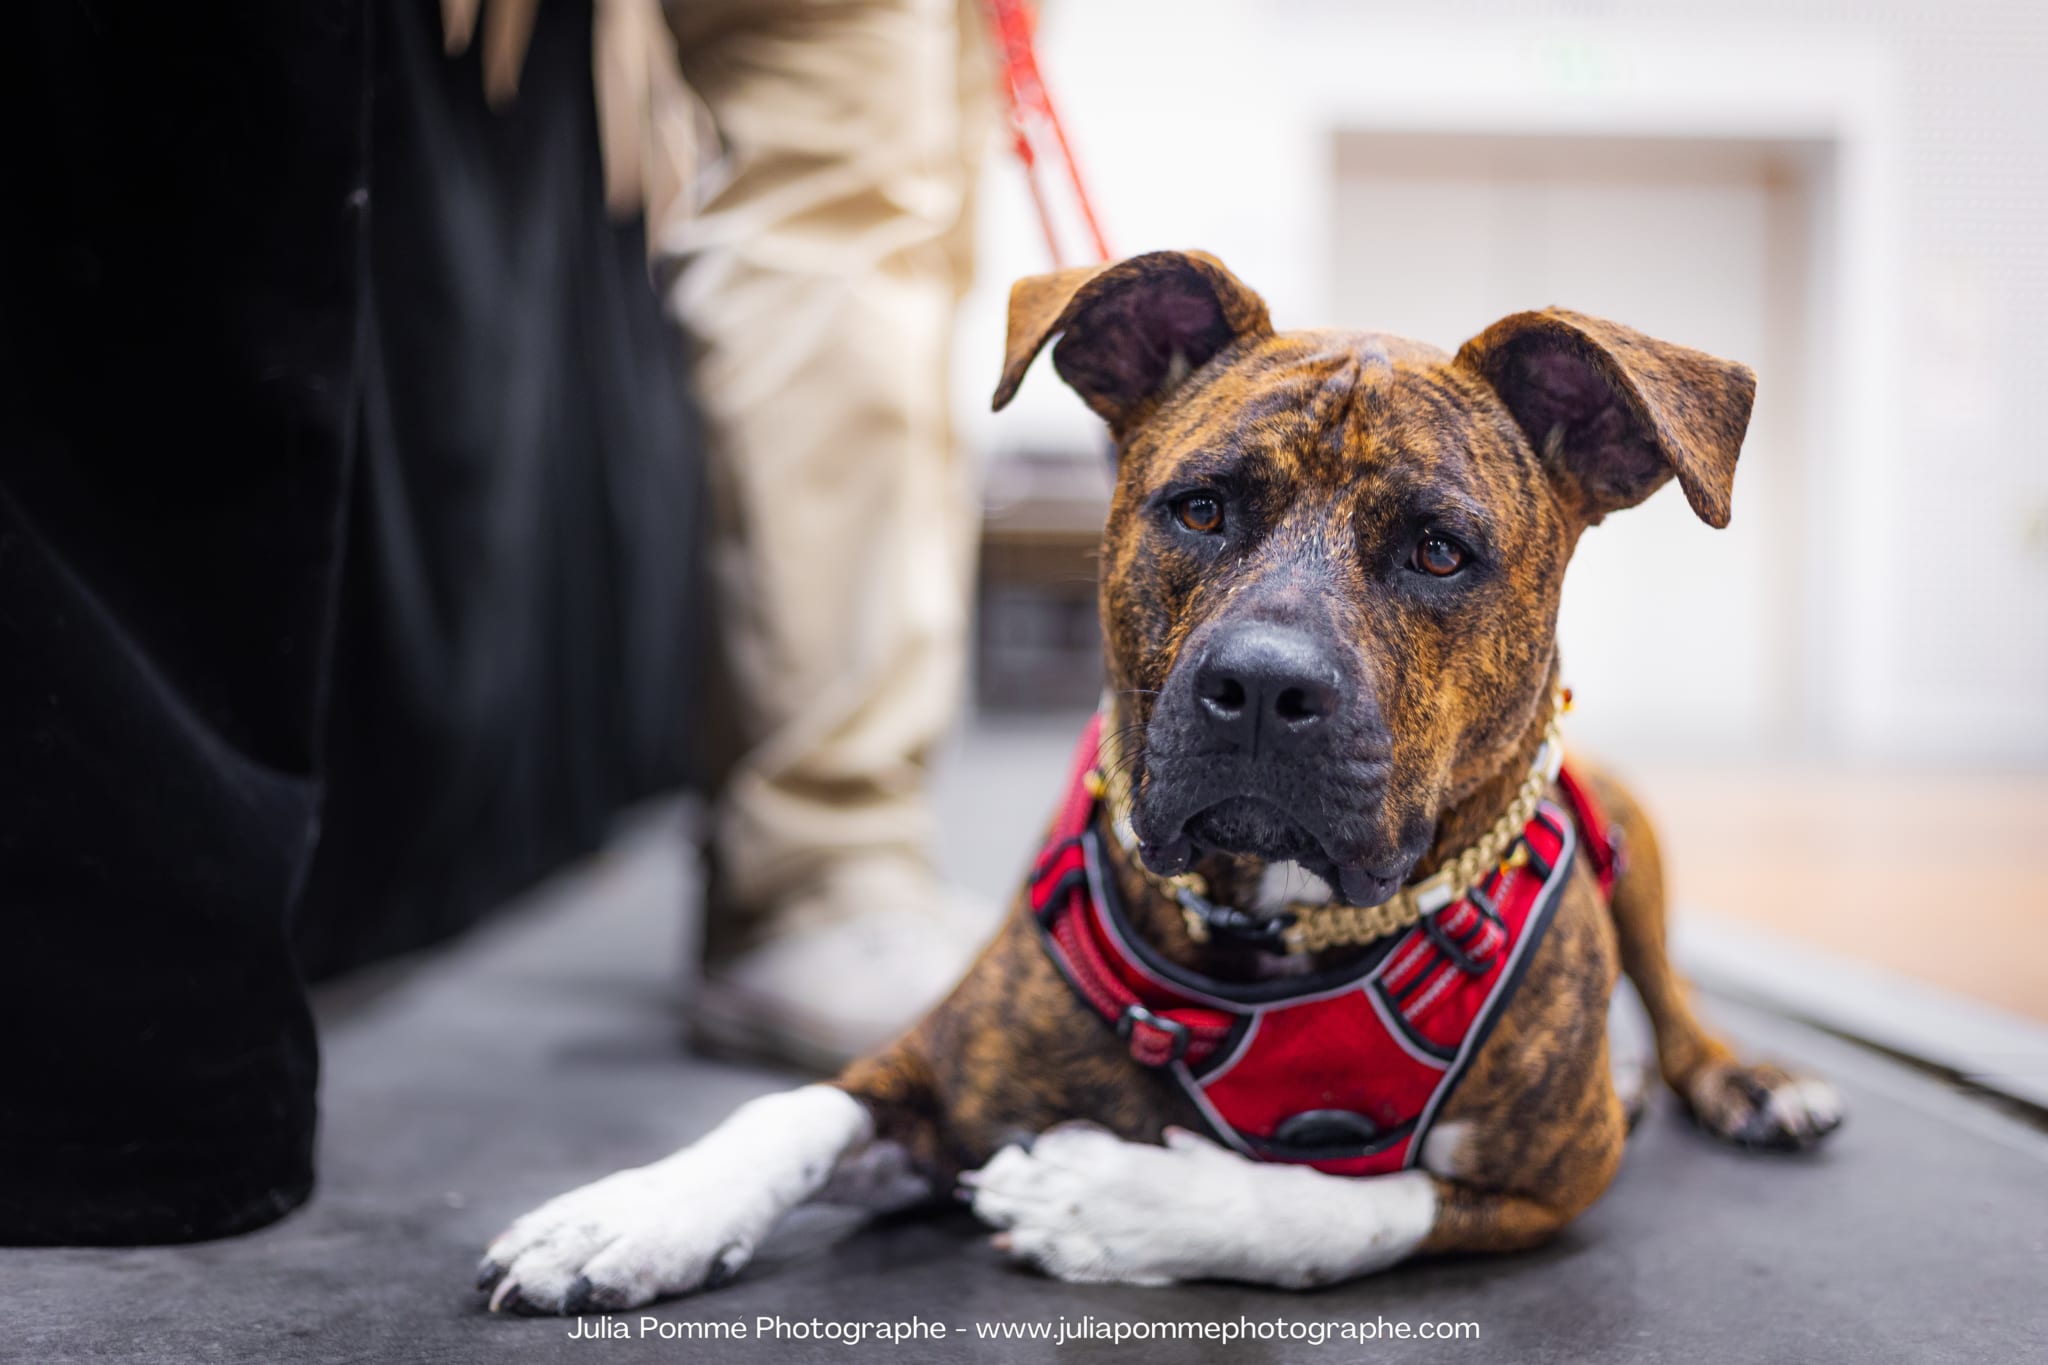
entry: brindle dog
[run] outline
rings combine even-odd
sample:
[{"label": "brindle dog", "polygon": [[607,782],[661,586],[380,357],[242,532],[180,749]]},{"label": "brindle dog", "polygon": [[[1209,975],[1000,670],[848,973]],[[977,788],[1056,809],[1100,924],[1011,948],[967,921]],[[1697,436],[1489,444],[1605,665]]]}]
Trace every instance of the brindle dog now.
[{"label": "brindle dog", "polygon": [[[1116,726],[1133,781],[1136,846],[1154,874],[1199,870],[1217,901],[1260,914],[1268,870],[1290,863],[1352,904],[1371,905],[1473,841],[1505,810],[1541,745],[1558,668],[1554,629],[1564,570],[1581,532],[1675,479],[1701,519],[1722,527],[1755,386],[1748,368],[1566,310],[1517,313],[1450,354],[1382,333],[1274,332],[1264,302],[1209,255],[1167,252],[1020,281],[1013,291],[1000,409],[1049,338],[1058,372],[1110,426],[1118,474],[1103,546],[1100,597]],[[1804,1148],[1836,1126],[1840,1107],[1827,1085],[1736,1058],[1693,1014],[1666,955],[1663,875],[1653,829],[1623,786],[1587,772],[1629,855],[1608,899],[1580,860],[1521,983],[1425,1142],[1419,1168],[1359,1179],[1255,1162],[1199,1136],[1204,1120],[1166,1072],[1144,1066],[1059,975],[1022,900],[957,989],[901,1039],[824,1085],[756,1101],[682,1153],[563,1196],[515,1223],[489,1250],[481,1277],[496,1309],[611,1310],[714,1284],[736,1273],[782,1213],[809,1197],[894,1206],[959,1184],[1011,1254],[1067,1279],[1154,1283],[1209,1276],[1305,1286],[1372,1270],[1416,1252],[1509,1250],[1542,1242],[1593,1202],[1616,1172],[1630,1113],[1610,1071],[1606,1019],[1617,970],[1628,972],[1650,1013],[1662,1076],[1709,1133],[1752,1147]],[[1197,944],[1157,885],[1108,837],[1100,842],[1134,925],[1168,959],[1225,981],[1354,963],[1371,948],[1331,949],[1305,964],[1215,938]]]}]

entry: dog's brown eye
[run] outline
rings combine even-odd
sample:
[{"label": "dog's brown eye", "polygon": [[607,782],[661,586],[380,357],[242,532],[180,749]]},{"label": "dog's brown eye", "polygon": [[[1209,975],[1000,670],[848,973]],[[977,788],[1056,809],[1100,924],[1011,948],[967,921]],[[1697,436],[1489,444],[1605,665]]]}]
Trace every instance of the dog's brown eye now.
[{"label": "dog's brown eye", "polygon": [[1411,567],[1438,577],[1447,577],[1458,572],[1467,562],[1467,552],[1454,541],[1441,536],[1427,535],[1418,543],[1411,559]]},{"label": "dog's brown eye", "polygon": [[1175,513],[1183,525],[1191,530],[1202,533],[1214,533],[1220,530],[1224,521],[1222,502],[1212,494],[1199,493],[1180,498],[1174,505]]}]

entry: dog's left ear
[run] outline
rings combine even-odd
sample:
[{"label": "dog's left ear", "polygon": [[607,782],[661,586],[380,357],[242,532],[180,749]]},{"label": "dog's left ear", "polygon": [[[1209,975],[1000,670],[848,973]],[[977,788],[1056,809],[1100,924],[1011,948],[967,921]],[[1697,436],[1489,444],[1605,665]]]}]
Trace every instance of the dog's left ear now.
[{"label": "dog's left ear", "polygon": [[1272,333],[1265,302],[1207,253],[1167,251],[1136,256],[1114,264],[1071,269],[1019,280],[1011,290],[1005,366],[992,405],[1001,410],[1014,396],[1032,360],[1053,335],[1061,335],[1052,357],[1060,375],[1120,438],[1158,396],[1239,338]]},{"label": "dog's left ear", "polygon": [[1597,523],[1607,512],[1636,505],[1675,474],[1695,514],[1717,529],[1729,523],[1732,481],[1755,393],[1755,376],[1748,367],[1650,337],[1618,324],[1555,308],[1509,316],[1463,345],[1456,360],[1486,378],[1550,469],[1561,490],[1588,523]]}]

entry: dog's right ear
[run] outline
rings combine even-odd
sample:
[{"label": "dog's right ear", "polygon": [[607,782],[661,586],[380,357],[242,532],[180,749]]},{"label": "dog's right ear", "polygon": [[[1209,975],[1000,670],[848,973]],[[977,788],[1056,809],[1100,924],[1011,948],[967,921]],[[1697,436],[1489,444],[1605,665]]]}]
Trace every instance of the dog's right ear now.
[{"label": "dog's right ear", "polygon": [[1109,265],[1076,268],[1018,280],[1010,294],[1006,362],[992,405],[999,410],[1013,398],[1032,360],[1053,335],[1061,335],[1052,357],[1060,375],[1120,438],[1162,394],[1239,338],[1272,334],[1265,303],[1212,256],[1199,252],[1154,252]]}]

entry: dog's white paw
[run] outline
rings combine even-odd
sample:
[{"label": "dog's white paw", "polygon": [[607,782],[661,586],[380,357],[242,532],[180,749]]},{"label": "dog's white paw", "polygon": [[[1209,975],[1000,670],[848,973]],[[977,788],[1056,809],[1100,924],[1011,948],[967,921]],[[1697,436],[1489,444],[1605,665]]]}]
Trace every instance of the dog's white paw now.
[{"label": "dog's white paw", "polygon": [[1169,1147],[1129,1143],[1094,1125],[1067,1123],[1046,1131],[1029,1148],[1005,1147],[981,1169],[961,1176],[977,1216],[1004,1231],[995,1239],[998,1248],[1060,1280],[1162,1286],[1184,1276],[1190,1265],[1189,1235],[1202,1236],[1211,1230],[1188,1227],[1191,1198],[1219,1192],[1201,1178],[1209,1164],[1242,1160],[1193,1135],[1176,1133]]},{"label": "dog's white paw", "polygon": [[1839,1126],[1843,1118],[1844,1108],[1839,1093],[1830,1082],[1813,1077],[1796,1077],[1787,1084],[1775,1088],[1770,1092],[1769,1108],[1777,1125],[1803,1142],[1817,1141]]},{"label": "dog's white paw", "polygon": [[478,1273],[478,1288],[490,1291],[490,1310],[536,1313],[615,1311],[722,1283],[738,1273],[785,1212],[823,1187],[840,1157],[867,1140],[872,1128],[865,1109],[844,1093],[822,1085],[750,1102],[702,1141],[650,1166],[622,1171],[558,1197],[518,1219],[489,1246]]},{"label": "dog's white paw", "polygon": [[1845,1111],[1838,1092],[1827,1081],[1795,1075],[1771,1063],[1744,1064],[1731,1062],[1704,1069],[1689,1085],[1685,1096],[1699,1124],[1721,1138],[1746,1147],[1775,1150],[1803,1150],[1814,1146],[1841,1125]]},{"label": "dog's white paw", "polygon": [[1221,1278],[1300,1288],[1378,1269],[1406,1256],[1427,1235],[1435,1216],[1435,1188],[1421,1171],[1361,1180],[1327,1176],[1306,1167],[1261,1165],[1193,1133],[1169,1128],[1164,1146],[1130,1143],[1091,1125],[1063,1124],[1044,1133],[1029,1149],[1007,1147],[980,1170],[961,1177],[977,1215],[1002,1230],[997,1247],[1060,1280],[1160,1286],[1186,1279]]},{"label": "dog's white paw", "polygon": [[562,1313],[618,1310],[721,1283],[743,1267],[782,1211],[750,1184],[747,1172],[726,1169],[689,1149],[655,1165],[623,1171],[558,1197],[520,1218],[487,1249],[478,1284],[491,1289],[491,1310]]}]

